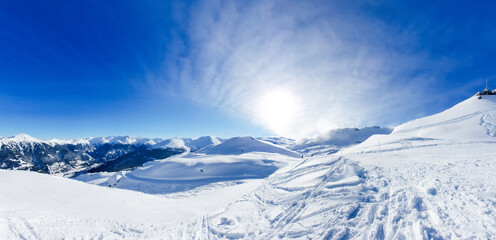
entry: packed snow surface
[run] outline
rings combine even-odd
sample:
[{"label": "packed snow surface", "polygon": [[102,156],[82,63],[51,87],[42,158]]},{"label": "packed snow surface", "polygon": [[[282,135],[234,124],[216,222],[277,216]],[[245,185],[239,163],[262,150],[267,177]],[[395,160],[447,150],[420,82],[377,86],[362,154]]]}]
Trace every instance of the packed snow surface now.
[{"label": "packed snow surface", "polygon": [[241,183],[234,186],[226,186],[184,198],[174,198],[150,195],[134,191],[106,188],[59,177],[29,172],[0,170],[0,235],[4,239],[96,239],[100,238],[111,239],[131,238],[135,239],[152,238],[162,238],[173,235],[167,234],[179,223],[185,221],[193,221],[205,215],[231,203],[252,191],[259,185],[259,181]]},{"label": "packed snow surface", "polygon": [[[496,170],[495,137],[496,96],[483,96],[483,99],[471,98],[442,113],[409,122],[398,127],[390,135],[375,135],[362,143],[332,154],[320,154],[305,158],[294,158],[280,153],[246,150],[239,144],[210,147],[196,153],[173,158],[169,163],[165,160],[155,161],[133,171],[112,175],[106,182],[116,184],[111,188],[92,185],[52,176],[20,171],[0,171],[0,236],[7,238],[43,239],[64,238],[107,238],[226,239],[493,239],[496,234],[496,186],[493,175]],[[258,168],[277,168],[273,173],[267,172],[251,178],[233,180],[227,179],[206,183],[207,179],[213,179],[219,176],[252,175],[260,171],[232,167],[239,162]],[[159,191],[154,195],[115,188],[133,185],[147,189],[170,189],[177,185],[179,191]],[[184,188],[191,180],[206,184]],[[170,166],[177,166],[178,174]],[[227,164],[219,166],[217,170],[214,164]]]}]

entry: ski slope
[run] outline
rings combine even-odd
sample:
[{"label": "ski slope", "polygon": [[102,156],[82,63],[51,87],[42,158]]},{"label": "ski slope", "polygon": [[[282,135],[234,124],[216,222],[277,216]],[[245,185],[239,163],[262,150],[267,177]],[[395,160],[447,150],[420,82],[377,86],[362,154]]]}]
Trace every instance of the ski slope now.
[{"label": "ski slope", "polygon": [[[89,181],[95,181],[100,177],[107,177],[107,183],[115,183],[112,188],[93,185],[56,177],[20,171],[0,171],[0,235],[9,238],[45,239],[62,238],[128,238],[133,239],[154,238],[177,239],[493,239],[496,234],[496,185],[493,180],[496,169],[496,144],[495,133],[496,96],[485,96],[481,99],[473,97],[441,113],[409,122],[395,128],[391,134],[374,135],[362,143],[331,154],[319,154],[302,159],[272,152],[240,150],[242,145],[232,144],[233,150],[220,144],[221,153],[202,151],[173,158],[168,161],[155,161],[133,171],[120,173],[109,178],[104,174]],[[152,192],[156,190],[155,194],[145,194],[137,191]],[[220,176],[237,178],[215,179]],[[237,163],[247,164],[237,169]],[[275,168],[273,172],[260,170]],[[118,189],[127,187],[135,191]]]},{"label": "ski slope", "polygon": [[233,191],[229,186],[196,196],[181,199],[167,198],[145,194],[139,192],[119,189],[105,188],[64,178],[30,172],[0,170],[0,188],[2,192],[0,196],[0,235],[4,239],[59,239],[66,238],[89,239],[104,238],[119,239],[124,237],[139,238],[156,238],[165,236],[170,226],[189,219],[194,219],[228,204],[253,188],[253,183],[243,184],[237,187],[238,192]]}]

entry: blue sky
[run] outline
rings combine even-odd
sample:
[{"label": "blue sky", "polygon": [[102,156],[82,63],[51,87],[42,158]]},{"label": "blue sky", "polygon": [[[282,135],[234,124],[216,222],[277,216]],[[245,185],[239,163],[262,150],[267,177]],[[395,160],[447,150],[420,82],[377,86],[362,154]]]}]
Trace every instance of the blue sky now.
[{"label": "blue sky", "polygon": [[0,2],[0,136],[7,136],[23,132],[42,139],[118,135],[129,135],[155,137],[193,137],[208,135],[227,137],[241,135],[282,135],[292,137],[310,136],[336,127],[393,126],[415,118],[438,112],[467,98],[482,88],[486,80],[496,83],[493,59],[496,52],[495,3],[482,1],[475,4],[459,1],[383,1],[83,1],[20,1]]}]

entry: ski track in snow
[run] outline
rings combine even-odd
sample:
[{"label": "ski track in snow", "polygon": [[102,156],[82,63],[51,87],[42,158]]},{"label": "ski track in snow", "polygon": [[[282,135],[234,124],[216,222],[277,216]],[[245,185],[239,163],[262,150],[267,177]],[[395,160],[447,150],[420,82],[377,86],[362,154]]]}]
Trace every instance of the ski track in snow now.
[{"label": "ski track in snow", "polygon": [[488,113],[484,113],[481,119],[480,124],[480,125],[484,127],[487,135],[491,137],[496,137],[496,120],[492,115]]},{"label": "ski track in snow", "polygon": [[486,112],[488,110],[483,110],[485,111],[477,111],[473,113],[444,121],[438,122],[431,124],[424,125],[417,127],[399,130],[394,132],[397,133],[406,133],[420,130],[421,129],[437,127],[455,123],[461,122],[468,119],[479,116],[480,115]]},{"label": "ski track in snow", "polygon": [[[390,152],[383,152],[371,154],[356,153],[343,156],[314,157],[303,161],[316,163],[302,168],[296,167],[287,172],[282,171],[272,176],[260,188],[231,205],[223,212],[209,216],[208,226],[203,227],[204,238],[253,239],[307,238],[316,239],[492,239],[496,234],[496,191],[491,176],[496,162],[471,157],[468,150],[476,147],[488,153],[486,157],[491,158],[490,150],[495,145],[487,144],[482,146],[469,143],[455,146],[459,150],[453,151],[453,145],[447,144],[443,147],[422,146]],[[311,187],[289,189],[283,185],[317,172],[315,184]],[[394,161],[395,157],[404,158],[400,166]]]}]

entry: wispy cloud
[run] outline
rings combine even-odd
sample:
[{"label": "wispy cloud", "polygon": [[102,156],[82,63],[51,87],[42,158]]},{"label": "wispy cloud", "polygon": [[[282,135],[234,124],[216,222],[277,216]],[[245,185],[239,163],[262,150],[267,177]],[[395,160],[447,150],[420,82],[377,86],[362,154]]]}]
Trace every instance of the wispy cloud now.
[{"label": "wispy cloud", "polygon": [[[164,64],[166,76],[150,77],[149,83],[157,87],[165,79],[173,82],[168,90],[200,102],[212,105],[241,118],[246,118],[255,124],[261,125],[276,134],[293,137],[307,136],[339,127],[356,127],[374,124],[391,124],[407,120],[410,114],[428,101],[429,87],[435,79],[450,69],[450,61],[432,61],[427,54],[411,48],[415,40],[415,31],[395,29],[380,21],[361,12],[364,4],[349,5],[345,2],[311,1],[201,1],[183,9],[189,14],[177,17],[184,23],[185,30],[178,33],[172,48],[174,54],[169,54]],[[281,91],[293,95],[288,103],[297,106],[297,110],[285,122],[275,123],[264,117],[263,100],[267,96]]]}]

